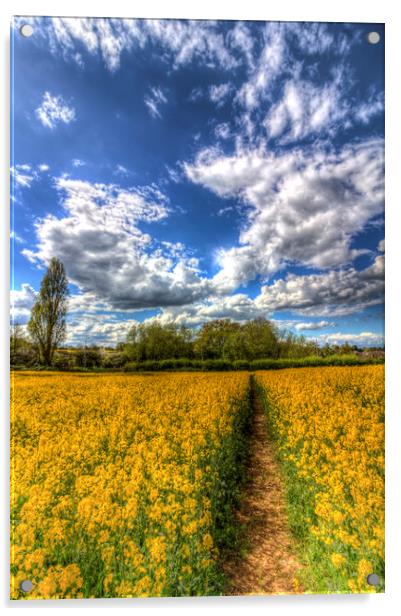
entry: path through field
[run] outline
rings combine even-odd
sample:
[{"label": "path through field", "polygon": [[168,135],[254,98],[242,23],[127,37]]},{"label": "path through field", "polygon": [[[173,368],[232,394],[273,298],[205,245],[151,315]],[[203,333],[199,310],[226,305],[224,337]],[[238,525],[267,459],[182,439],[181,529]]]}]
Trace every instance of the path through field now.
[{"label": "path through field", "polygon": [[237,514],[239,522],[243,528],[244,554],[238,554],[225,563],[224,569],[230,581],[227,594],[238,595],[274,594],[302,592],[301,588],[293,582],[300,565],[295,554],[294,544],[288,527],[281,473],[275,458],[273,446],[267,431],[266,421],[261,401],[251,376],[253,413],[250,443],[249,466],[249,480],[244,489],[244,494],[240,508]]}]

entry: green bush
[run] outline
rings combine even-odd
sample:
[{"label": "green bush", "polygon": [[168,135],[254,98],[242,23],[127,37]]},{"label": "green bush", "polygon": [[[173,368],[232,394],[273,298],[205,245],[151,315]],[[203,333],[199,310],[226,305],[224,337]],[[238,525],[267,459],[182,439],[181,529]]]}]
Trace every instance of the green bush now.
[{"label": "green bush", "polygon": [[127,362],[126,364],[125,362],[124,368],[123,368],[125,372],[130,372],[137,371],[139,366],[138,362]]},{"label": "green bush", "polygon": [[221,371],[232,370],[232,362],[226,360],[220,359],[207,359],[202,362],[203,369],[209,371]]},{"label": "green bush", "polygon": [[250,362],[247,360],[236,360],[232,362],[232,369],[235,370],[249,370],[250,366]]},{"label": "green bush", "polygon": [[351,354],[349,355],[335,355],[323,357],[316,356],[312,356],[301,358],[291,358],[273,359],[269,358],[250,361],[246,360],[237,360],[233,361],[218,359],[213,359],[201,360],[184,358],[176,359],[154,360],[147,360],[140,362],[126,362],[123,368],[125,372],[158,371],[215,371],[248,370],[252,371],[263,370],[275,370],[289,368],[295,368],[319,366],[343,366],[360,365],[384,363],[384,358],[366,358]]}]

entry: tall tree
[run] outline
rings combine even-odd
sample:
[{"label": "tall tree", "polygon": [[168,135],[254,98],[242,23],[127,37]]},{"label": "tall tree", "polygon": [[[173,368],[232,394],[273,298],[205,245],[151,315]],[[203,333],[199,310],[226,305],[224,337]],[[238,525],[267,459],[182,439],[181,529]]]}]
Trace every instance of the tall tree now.
[{"label": "tall tree", "polygon": [[66,322],[68,287],[68,281],[64,267],[61,261],[54,256],[50,262],[47,270],[42,280],[40,290],[31,312],[31,317],[28,323],[28,330],[38,349],[40,362],[47,366],[52,364],[55,349],[64,341],[66,334]]}]

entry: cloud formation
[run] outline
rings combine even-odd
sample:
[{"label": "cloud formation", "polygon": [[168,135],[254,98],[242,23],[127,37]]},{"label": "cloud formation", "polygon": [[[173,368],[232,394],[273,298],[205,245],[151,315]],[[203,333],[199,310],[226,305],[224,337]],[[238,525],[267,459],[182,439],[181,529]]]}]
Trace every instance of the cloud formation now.
[{"label": "cloud formation", "polygon": [[36,298],[36,292],[32,286],[27,283],[23,283],[19,289],[11,290],[10,293],[11,319],[13,323],[25,322],[29,318],[31,310]]},{"label": "cloud formation", "polygon": [[[372,264],[362,270],[349,267],[343,270],[334,270],[320,274],[301,275],[289,274],[284,278],[277,280],[271,284],[262,286],[260,293],[254,299],[243,293],[235,293],[231,295],[213,296],[189,306],[163,308],[162,313],[155,318],[160,321],[195,326],[217,318],[226,318],[241,321],[259,317],[272,318],[273,314],[283,311],[306,317],[336,316],[349,315],[360,312],[369,306],[381,304],[384,298],[384,256],[378,255]],[[297,330],[312,330],[335,326],[334,322],[325,320],[305,322],[303,321],[287,320],[286,325]]]},{"label": "cloud formation", "polygon": [[41,104],[35,111],[36,115],[43,125],[51,129],[53,129],[60,123],[68,124],[74,120],[75,120],[76,114],[75,109],[67,104],[64,100],[61,95],[51,95],[48,91],[44,92]]},{"label": "cloud formation", "polygon": [[48,215],[36,221],[37,250],[26,249],[21,252],[33,263],[46,265],[52,256],[57,256],[64,263],[69,279],[85,293],[91,293],[99,300],[103,300],[113,308],[129,310],[164,305],[180,305],[197,300],[207,293],[210,283],[200,276],[197,259],[190,255],[183,245],[156,241],[148,234],[140,230],[141,223],[156,223],[166,218],[169,212],[168,200],[155,186],[137,187],[127,190],[112,184],[93,183],[65,178],[57,178],[56,185],[61,194],[65,216]]},{"label": "cloud formation", "polygon": [[47,18],[24,18],[22,23],[20,18],[16,18],[14,27],[18,27],[23,23],[31,23],[40,34],[41,39],[47,42],[52,52],[74,62],[83,69],[85,65],[82,49],[92,56],[100,57],[109,71],[113,72],[119,70],[123,54],[135,48],[144,48],[152,44],[163,46],[163,60],[175,68],[189,64],[194,61],[200,61],[212,67],[218,67],[228,70],[236,66],[238,62],[226,43],[217,23],[212,21],[192,20],[124,19],[51,17]]},{"label": "cloud formation", "polygon": [[332,268],[351,262],[366,251],[352,247],[353,238],[362,231],[371,219],[383,213],[383,144],[381,140],[368,140],[343,147],[340,151],[322,149],[316,147],[312,150],[295,149],[279,154],[258,150],[243,150],[232,156],[221,155],[219,151],[207,149],[201,152],[193,163],[183,163],[183,169],[190,180],[205,187],[222,197],[235,197],[251,206],[247,222],[241,232],[238,246],[218,251],[217,260],[221,268],[214,280],[216,287],[227,292],[258,277],[265,279],[290,263],[315,268]]},{"label": "cloud formation", "polygon": [[351,333],[351,334],[338,333],[328,334],[322,334],[315,338],[320,345],[326,344],[341,345],[345,343],[362,347],[380,347],[384,346],[384,335],[371,332],[362,332],[358,334]]},{"label": "cloud formation", "polygon": [[162,105],[167,103],[167,99],[161,88],[152,87],[149,93],[145,96],[144,100],[145,104],[149,111],[150,115],[154,118],[161,118],[162,116],[160,109]]}]

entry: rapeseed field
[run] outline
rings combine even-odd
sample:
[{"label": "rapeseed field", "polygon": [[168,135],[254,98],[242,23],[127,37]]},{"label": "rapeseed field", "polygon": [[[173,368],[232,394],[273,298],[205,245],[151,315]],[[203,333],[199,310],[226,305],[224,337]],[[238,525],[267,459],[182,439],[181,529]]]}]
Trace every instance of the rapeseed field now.
[{"label": "rapeseed field", "polygon": [[[305,566],[302,575],[302,585],[308,590],[318,592],[371,592],[383,590],[384,570],[384,366],[367,366],[363,367],[334,367],[291,369],[278,372],[259,372],[256,379],[264,398],[268,423],[284,473],[290,522],[298,539]],[[377,573],[382,581],[377,587],[367,584],[367,575]]]}]

